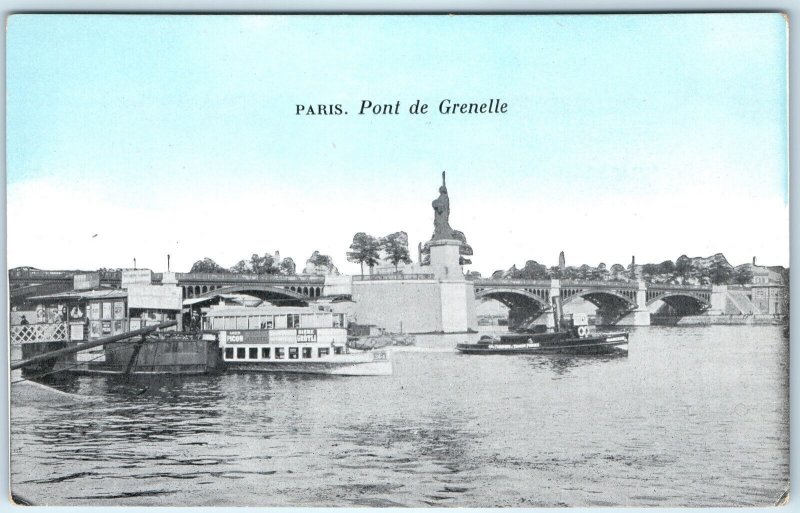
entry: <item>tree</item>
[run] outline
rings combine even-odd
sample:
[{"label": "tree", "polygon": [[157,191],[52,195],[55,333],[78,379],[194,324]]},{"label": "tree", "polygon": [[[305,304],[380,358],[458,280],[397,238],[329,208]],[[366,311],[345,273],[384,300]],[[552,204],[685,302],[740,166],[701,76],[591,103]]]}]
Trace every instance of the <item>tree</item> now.
[{"label": "tree", "polygon": [[547,267],[535,261],[529,259],[523,268],[515,272],[512,278],[521,279],[528,279],[532,280],[547,279],[548,277]]},{"label": "tree", "polygon": [[733,281],[738,284],[742,285],[751,284],[753,277],[753,272],[747,265],[743,265],[735,270],[733,276]]},{"label": "tree", "polygon": [[347,253],[347,260],[354,263],[359,263],[361,266],[361,274],[363,278],[363,267],[365,263],[371,268],[378,263],[380,257],[379,255],[380,243],[376,238],[363,232],[359,232],[354,235],[350,249]]},{"label": "tree", "polygon": [[411,264],[411,260],[408,247],[408,237],[406,232],[400,231],[391,234],[380,239],[379,243],[381,249],[386,254],[385,260],[390,261],[395,267],[397,273],[399,263]]},{"label": "tree", "polygon": [[590,279],[594,281],[604,281],[608,280],[610,274],[607,268],[605,263],[600,263],[597,268],[593,269],[590,273]]},{"label": "tree", "polygon": [[729,284],[734,274],[733,268],[725,263],[720,261],[715,261],[711,266],[709,274],[709,278],[712,284],[716,285]]},{"label": "tree", "polygon": [[671,260],[667,260],[658,265],[658,273],[661,274],[671,275],[675,273],[676,267],[674,263]]},{"label": "tree", "polygon": [[644,264],[641,268],[643,278],[649,281],[655,276],[659,274],[659,266],[656,264]]},{"label": "tree", "polygon": [[334,263],[331,256],[322,254],[316,249],[308,260],[308,262],[316,266],[332,267]]},{"label": "tree", "polygon": [[691,259],[685,255],[681,255],[675,262],[675,272],[685,280],[687,278],[692,275],[694,270],[694,266]]},{"label": "tree", "polygon": [[291,257],[283,258],[278,265],[278,269],[280,274],[285,275],[296,275],[296,265]]},{"label": "tree", "polygon": [[191,268],[189,272],[192,273],[228,273],[229,271],[215,262],[215,261],[207,257],[203,259],[196,261]]},{"label": "tree", "polygon": [[315,250],[306,262],[306,266],[304,273],[321,275],[338,274],[338,270],[334,264],[332,258],[328,255],[322,254],[317,250]]},{"label": "tree", "polygon": [[573,266],[567,266],[561,274],[561,278],[567,280],[576,280],[580,279],[580,271]]},{"label": "tree", "polygon": [[263,257],[255,253],[247,260],[241,260],[236,264],[230,268],[229,272],[240,274],[279,274],[281,271],[278,266],[273,255],[269,253],[265,253]]},{"label": "tree", "polygon": [[248,274],[251,272],[250,263],[244,260],[240,260],[239,262],[230,268],[230,272],[237,274]]},{"label": "tree", "polygon": [[255,274],[276,274],[278,271],[277,266],[274,265],[274,258],[271,254],[267,253],[262,257],[255,253],[251,255],[250,264],[250,271]]}]

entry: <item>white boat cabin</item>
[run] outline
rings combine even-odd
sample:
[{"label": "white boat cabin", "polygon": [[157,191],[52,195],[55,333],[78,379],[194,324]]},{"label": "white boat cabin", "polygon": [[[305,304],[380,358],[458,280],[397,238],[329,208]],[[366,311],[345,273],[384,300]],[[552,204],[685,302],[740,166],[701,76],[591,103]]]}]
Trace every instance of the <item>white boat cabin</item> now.
[{"label": "white boat cabin", "polygon": [[225,361],[263,361],[300,360],[311,361],[327,360],[333,356],[346,353],[347,333],[345,315],[316,307],[280,307],[271,305],[254,307],[221,305],[207,308],[202,328],[219,332],[219,340]]}]

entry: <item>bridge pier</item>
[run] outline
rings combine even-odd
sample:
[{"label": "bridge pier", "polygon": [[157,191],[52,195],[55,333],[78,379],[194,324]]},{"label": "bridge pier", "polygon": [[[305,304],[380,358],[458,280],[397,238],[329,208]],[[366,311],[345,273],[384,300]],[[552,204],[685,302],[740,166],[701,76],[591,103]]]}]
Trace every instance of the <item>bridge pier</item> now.
[{"label": "bridge pier", "polygon": [[713,285],[710,296],[710,307],[702,314],[708,316],[722,315],[725,313],[728,293],[728,287],[725,285]]},{"label": "bridge pier", "polygon": [[637,309],[622,317],[616,324],[620,326],[651,326],[650,312],[646,310],[642,311]]},{"label": "bridge pier", "polygon": [[541,310],[537,310],[530,308],[518,306],[510,306],[508,314],[508,325],[510,330],[525,328],[534,324],[542,324],[538,321],[542,315]]},{"label": "bridge pier", "polygon": [[623,316],[620,320],[616,322],[616,325],[627,326],[650,326],[651,322],[650,316],[650,312],[647,306],[647,284],[643,281],[638,281],[638,288],[636,291],[636,308],[627,314]]}]

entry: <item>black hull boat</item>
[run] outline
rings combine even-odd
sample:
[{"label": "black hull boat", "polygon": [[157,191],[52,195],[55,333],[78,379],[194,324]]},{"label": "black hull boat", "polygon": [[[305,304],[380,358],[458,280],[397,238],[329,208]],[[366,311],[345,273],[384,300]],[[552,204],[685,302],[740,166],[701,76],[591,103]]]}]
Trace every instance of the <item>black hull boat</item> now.
[{"label": "black hull boat", "polygon": [[459,352],[465,354],[495,355],[512,354],[556,354],[589,355],[621,353],[627,353],[628,337],[628,332],[591,333],[585,326],[580,328],[550,333],[512,333],[498,337],[484,336],[476,344],[460,343],[455,347]]}]

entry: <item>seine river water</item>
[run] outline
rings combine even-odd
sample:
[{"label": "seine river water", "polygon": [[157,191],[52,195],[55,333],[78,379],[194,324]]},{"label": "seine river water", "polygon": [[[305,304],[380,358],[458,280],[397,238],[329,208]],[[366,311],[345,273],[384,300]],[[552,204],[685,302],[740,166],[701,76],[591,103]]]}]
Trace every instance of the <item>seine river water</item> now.
[{"label": "seine river water", "polygon": [[777,326],[739,327],[716,326],[697,328],[654,327],[633,329],[628,357],[458,356],[452,347],[467,336],[421,336],[416,347],[395,351],[393,377],[321,377],[263,374],[233,374],[130,383],[111,378],[75,377],[55,385],[84,399],[12,400],[12,490],[35,504],[80,505],[444,506],[600,506],[623,505],[684,506],[771,505],[788,486],[788,341]]}]

